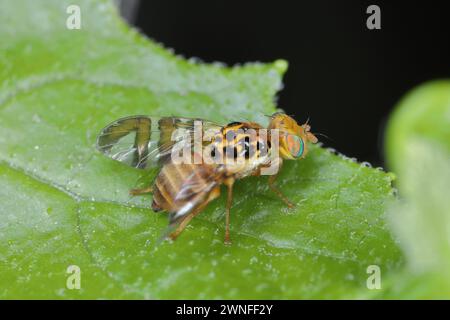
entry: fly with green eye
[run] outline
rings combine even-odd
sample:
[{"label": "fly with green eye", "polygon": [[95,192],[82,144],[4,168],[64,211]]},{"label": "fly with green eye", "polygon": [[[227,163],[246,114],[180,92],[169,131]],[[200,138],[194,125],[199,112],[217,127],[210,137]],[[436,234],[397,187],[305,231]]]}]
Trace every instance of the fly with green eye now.
[{"label": "fly with green eye", "polygon": [[[297,160],[305,157],[308,152],[308,143],[317,143],[317,138],[311,133],[309,124],[298,125],[293,118],[283,113],[275,113],[271,117],[267,129],[255,122],[233,122],[223,126],[206,120],[176,117],[163,117],[133,116],[117,120],[103,129],[97,138],[97,148],[111,158],[142,170],[155,158],[161,169],[152,185],[142,189],[134,189],[129,192],[133,195],[153,193],[152,206],[153,211],[164,211],[169,213],[169,227],[165,235],[172,239],[177,238],[191,220],[203,210],[210,202],[219,197],[222,184],[228,189],[225,219],[225,243],[230,243],[230,211],[233,196],[232,192],[235,181],[250,176],[269,175],[269,187],[290,207],[294,206],[274,184],[275,180],[284,160]],[[175,161],[174,154],[183,149],[193,156],[188,159],[199,159],[203,161]],[[202,141],[196,141],[196,124],[201,124]],[[180,140],[177,131],[182,129],[186,138]],[[196,149],[200,145],[201,149]]]}]

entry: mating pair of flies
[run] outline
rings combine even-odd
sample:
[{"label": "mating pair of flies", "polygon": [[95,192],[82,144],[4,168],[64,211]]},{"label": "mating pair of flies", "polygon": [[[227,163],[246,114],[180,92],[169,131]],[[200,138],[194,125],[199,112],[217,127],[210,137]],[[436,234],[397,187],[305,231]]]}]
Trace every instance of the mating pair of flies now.
[{"label": "mating pair of flies", "polygon": [[[195,216],[199,214],[209,203],[220,195],[220,188],[223,183],[228,188],[226,211],[225,244],[230,243],[230,210],[232,203],[233,184],[236,180],[251,176],[258,176],[266,169],[275,165],[278,169],[269,178],[269,187],[290,207],[294,206],[274,185],[277,173],[281,167],[283,160],[297,160],[305,157],[308,151],[308,142],[316,143],[318,138],[310,132],[310,127],[307,123],[300,125],[291,117],[283,113],[275,113],[270,118],[267,135],[250,136],[250,132],[267,129],[255,122],[233,122],[223,126],[206,120],[176,117],[163,117],[133,116],[120,119],[106,126],[100,133],[97,139],[97,149],[111,158],[137,168],[144,169],[156,159],[161,168],[152,186],[141,189],[129,190],[132,195],[153,193],[152,210],[157,211],[165,211],[169,213],[169,227],[166,236],[174,240]],[[214,157],[223,156],[228,157],[226,150],[232,150],[233,161],[190,163],[175,161],[171,155],[177,144],[173,137],[176,130],[182,129],[193,137],[195,122],[201,122],[203,132],[212,130],[219,133],[211,138],[207,143],[202,142],[202,146],[209,149]],[[184,139],[182,148],[194,151],[194,139]],[[277,148],[274,148],[270,131],[277,130]]]}]

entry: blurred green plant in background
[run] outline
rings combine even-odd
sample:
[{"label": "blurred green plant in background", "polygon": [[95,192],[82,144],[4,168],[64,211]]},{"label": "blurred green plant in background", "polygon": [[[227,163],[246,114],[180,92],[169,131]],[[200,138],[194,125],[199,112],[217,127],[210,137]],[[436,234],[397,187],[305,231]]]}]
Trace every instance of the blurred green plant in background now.
[{"label": "blurred green plant in background", "polygon": [[407,274],[412,276],[404,293],[410,297],[437,298],[450,298],[450,129],[450,81],[435,81],[420,86],[407,95],[396,108],[390,119],[386,135],[386,153],[390,167],[398,176],[397,182],[401,198],[392,206],[389,216],[393,231],[400,240],[400,244],[407,256],[408,265]]},{"label": "blurred green plant in background", "polygon": [[[157,172],[135,170],[109,160],[96,152],[94,146],[96,135],[104,125],[120,117],[136,114],[192,116],[223,122],[244,118],[262,122],[265,114],[275,111],[274,99],[288,64],[281,60],[268,64],[255,63],[230,68],[215,64],[204,64],[178,57],[122,23],[111,1],[1,0],[0,22],[0,190],[0,298],[206,298],[210,299],[237,298],[424,298],[449,296],[449,204],[448,200],[450,91],[448,81],[436,82],[417,89],[400,103],[390,122],[386,138],[388,160],[397,177],[400,201],[395,195],[392,186],[393,175],[318,147],[313,147],[307,159],[286,164],[278,181],[280,187],[298,207],[290,211],[269,192],[264,178],[250,178],[237,184],[232,221],[232,247],[223,246],[224,198],[219,199],[200,215],[175,243],[154,244],[167,222],[165,215],[150,212],[150,197],[130,198],[127,189],[148,184]],[[81,8],[81,30],[66,29],[66,7],[74,4]],[[75,264],[81,269],[81,289],[74,290],[66,287],[67,267]],[[370,265],[381,267],[381,290],[369,290],[366,285]]]}]

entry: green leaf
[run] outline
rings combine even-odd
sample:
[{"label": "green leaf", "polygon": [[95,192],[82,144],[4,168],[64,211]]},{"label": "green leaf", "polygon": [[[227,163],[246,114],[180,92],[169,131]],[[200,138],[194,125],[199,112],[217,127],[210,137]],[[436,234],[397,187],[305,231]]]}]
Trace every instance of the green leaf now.
[{"label": "green leaf", "polygon": [[[416,88],[409,93],[401,100],[390,118],[386,133],[386,147],[387,159],[390,165],[395,172],[400,173],[410,161],[408,151],[410,140],[417,139],[426,139],[440,145],[438,146],[450,152],[450,80],[440,80],[426,83]],[[418,151],[413,157],[419,155]]]},{"label": "green leaf", "polygon": [[408,297],[419,298],[450,298],[450,199],[448,195],[450,188],[450,81],[435,81],[416,88],[401,101],[390,120],[387,132],[387,144],[388,158],[393,168],[398,174],[398,186],[402,200],[394,204],[389,215],[393,230],[398,237],[408,259],[408,267],[405,271],[410,277],[400,276],[396,285],[398,289],[391,295],[408,293]]},{"label": "green leaf", "polygon": [[[193,221],[176,242],[154,245],[167,224],[166,214],[154,214],[150,209],[151,196],[131,198],[127,193],[130,188],[149,184],[157,169],[144,172],[126,167],[99,154],[94,147],[96,135],[106,124],[118,118],[134,114],[196,116],[220,122],[241,119],[264,121],[264,114],[275,112],[274,96],[281,87],[281,77],[288,65],[282,60],[267,64],[257,63],[230,68],[215,64],[204,64],[177,57],[123,24],[109,1],[35,1],[18,0],[1,2],[0,57],[0,202],[0,298],[257,298],[356,298],[366,295],[367,266],[377,264],[385,273],[393,272],[402,265],[402,258],[383,219],[387,203],[394,198],[391,186],[393,176],[318,147],[312,147],[307,159],[285,164],[277,184],[298,207],[289,211],[267,188],[266,178],[250,178],[237,182],[232,210],[231,246],[224,246],[224,197],[218,199]],[[78,4],[81,9],[81,30],[68,30],[65,23],[68,4]],[[69,265],[78,265],[81,271],[81,290],[71,290],[66,287]]]}]

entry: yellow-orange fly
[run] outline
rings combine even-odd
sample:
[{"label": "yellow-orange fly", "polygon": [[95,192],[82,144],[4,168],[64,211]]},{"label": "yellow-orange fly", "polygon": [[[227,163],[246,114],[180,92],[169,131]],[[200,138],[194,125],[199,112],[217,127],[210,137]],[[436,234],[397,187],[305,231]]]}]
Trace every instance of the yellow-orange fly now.
[{"label": "yellow-orange fly", "polygon": [[[141,189],[134,189],[129,192],[133,195],[153,193],[152,210],[157,211],[165,211],[169,213],[169,237],[175,239],[183,230],[194,216],[200,213],[205,206],[220,195],[220,187],[223,183],[228,189],[226,212],[226,220],[225,243],[230,243],[230,213],[233,185],[236,180],[252,175],[257,176],[272,168],[269,179],[269,186],[290,208],[294,205],[273,185],[284,158],[290,160],[304,158],[308,151],[308,142],[317,143],[317,138],[311,133],[309,124],[298,125],[294,119],[283,113],[275,113],[270,118],[268,129],[254,122],[233,122],[224,126],[205,120],[192,118],[133,116],[120,119],[108,125],[102,130],[97,139],[97,149],[113,159],[141,169],[146,167],[155,159],[161,168],[152,186]],[[180,150],[188,150],[188,161],[180,161],[180,157],[174,158],[174,154],[180,155]],[[201,127],[201,140],[196,142],[196,125]]]}]

